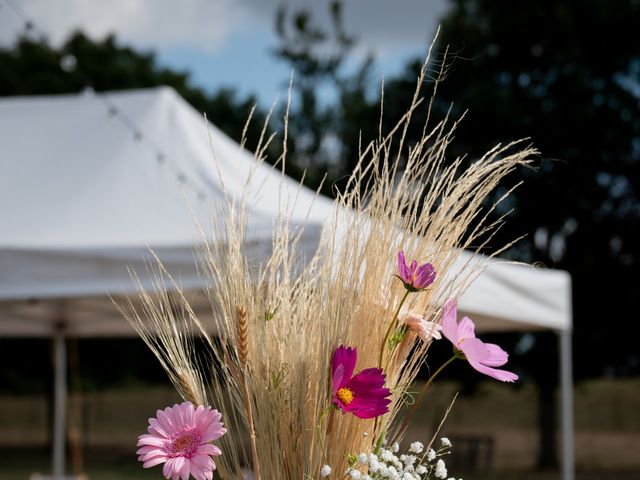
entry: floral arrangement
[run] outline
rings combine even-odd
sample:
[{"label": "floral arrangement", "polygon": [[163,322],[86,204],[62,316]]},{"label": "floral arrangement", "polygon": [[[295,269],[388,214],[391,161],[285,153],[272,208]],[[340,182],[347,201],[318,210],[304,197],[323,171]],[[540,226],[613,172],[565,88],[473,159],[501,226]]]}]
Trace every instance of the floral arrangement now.
[{"label": "floral arrangement", "polygon": [[[199,318],[191,308],[188,295],[160,264],[158,288],[155,292],[140,291],[142,308],[131,305],[124,312],[165,368],[185,403],[161,410],[149,422],[148,433],[139,437],[138,454],[145,468],[162,464],[164,477],[175,480],[224,478],[287,479],[352,478],[371,479],[427,479],[448,477],[443,457],[450,453],[451,443],[443,437],[439,448],[413,441],[405,454],[397,455],[404,432],[434,378],[450,363],[459,358],[481,373],[507,383],[518,379],[515,374],[498,368],[507,363],[507,353],[496,345],[485,343],[475,336],[473,320],[465,317],[458,321],[455,300],[479,271],[478,267],[452,272],[461,249],[483,248],[496,224],[487,222],[488,212],[482,201],[511,170],[528,162],[535,150],[512,144],[495,147],[480,159],[467,165],[462,158],[444,160],[457,123],[445,118],[432,127],[427,119],[420,143],[405,145],[405,136],[417,108],[431,108],[420,94],[430,64],[427,58],[417,85],[414,100],[400,123],[362,149],[360,161],[349,181],[348,188],[335,199],[335,216],[327,221],[314,256],[304,260],[297,246],[303,230],[289,222],[285,212],[275,226],[269,261],[259,266],[249,259],[245,248],[246,222],[252,191],[248,191],[243,202],[227,201],[225,219],[218,224],[215,237],[225,242],[207,242],[200,258],[202,270],[210,281],[206,292],[211,305],[211,319]],[[453,345],[453,357],[433,373],[416,397],[411,392],[430,345],[443,336]]]}]

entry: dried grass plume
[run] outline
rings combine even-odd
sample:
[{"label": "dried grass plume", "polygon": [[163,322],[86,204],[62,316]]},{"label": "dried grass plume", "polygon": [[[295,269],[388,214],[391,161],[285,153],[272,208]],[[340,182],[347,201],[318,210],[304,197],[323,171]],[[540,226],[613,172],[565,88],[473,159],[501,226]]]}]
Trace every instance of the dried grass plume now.
[{"label": "dried grass plume", "polygon": [[[431,62],[426,58],[412,101],[399,123],[361,148],[361,156],[345,190],[335,201],[334,215],[326,221],[315,256],[303,262],[298,246],[301,231],[282,215],[275,224],[270,257],[262,266],[251,263],[246,251],[246,210],[254,192],[247,191],[240,202],[228,199],[226,218],[218,221],[214,237],[221,240],[204,244],[200,265],[208,280],[212,316],[199,319],[193,312],[186,295],[160,266],[160,287],[169,282],[171,293],[159,287],[155,292],[140,291],[143,308],[128,308],[128,317],[154,352],[183,397],[196,403],[209,404],[220,410],[229,433],[219,441],[223,454],[217,461],[222,479],[240,479],[246,466],[264,479],[294,479],[317,478],[323,464],[332,465],[334,472],[345,472],[347,454],[371,450],[380,432],[392,433],[429,346],[417,338],[385,356],[386,385],[394,392],[390,412],[376,422],[344,414],[326,415],[331,402],[330,361],[335,348],[341,344],[358,347],[358,369],[377,366],[383,339],[405,290],[394,276],[396,253],[402,248],[409,257],[432,263],[439,275],[430,290],[410,296],[404,307],[436,322],[443,300],[459,294],[473,274],[451,278],[445,274],[463,249],[482,247],[497,224],[488,221],[490,210],[482,203],[508,173],[529,161],[537,152],[518,143],[496,146],[475,162],[446,156],[459,120],[445,118],[431,126],[429,114],[420,141],[407,146],[407,132],[419,107],[431,110],[431,103],[422,96],[425,78],[434,73],[436,88],[445,71],[430,72]],[[264,145],[258,148],[257,158],[263,158]]]}]

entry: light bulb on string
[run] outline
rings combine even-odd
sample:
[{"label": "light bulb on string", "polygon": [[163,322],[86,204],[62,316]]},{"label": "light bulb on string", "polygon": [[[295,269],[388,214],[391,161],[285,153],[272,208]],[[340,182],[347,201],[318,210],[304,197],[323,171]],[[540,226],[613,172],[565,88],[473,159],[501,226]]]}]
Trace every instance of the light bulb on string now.
[{"label": "light bulb on string", "polygon": [[65,54],[60,60],[60,68],[65,72],[70,73],[76,70],[77,64],[77,58],[72,54]]}]

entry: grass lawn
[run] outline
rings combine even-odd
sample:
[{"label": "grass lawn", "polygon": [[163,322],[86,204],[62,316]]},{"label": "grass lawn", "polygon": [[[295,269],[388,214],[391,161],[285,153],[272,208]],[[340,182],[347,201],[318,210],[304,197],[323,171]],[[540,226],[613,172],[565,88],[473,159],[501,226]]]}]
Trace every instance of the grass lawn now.
[{"label": "grass lawn", "polygon": [[[533,473],[537,443],[535,393],[532,386],[515,387],[486,381],[474,395],[460,397],[445,424],[442,435],[461,439],[457,450],[454,442],[454,455],[464,453],[462,439],[484,437],[492,439],[494,449],[488,469],[478,473],[450,469],[450,475],[468,479],[507,480],[553,480],[561,478],[558,473]],[[160,408],[179,400],[170,387],[136,388],[88,393],[80,400],[72,399],[70,403],[70,433],[87,447],[84,468],[91,480],[122,479],[162,479],[161,469],[143,470],[136,460],[135,451],[136,437],[146,429],[147,418]],[[620,381],[600,380],[576,386],[576,460],[579,480],[634,480],[640,477],[640,379]],[[27,480],[33,472],[50,472],[50,463],[47,451],[47,405],[45,399],[1,395],[0,404],[0,480]],[[459,385],[442,381],[430,391],[406,438],[427,442]]]}]

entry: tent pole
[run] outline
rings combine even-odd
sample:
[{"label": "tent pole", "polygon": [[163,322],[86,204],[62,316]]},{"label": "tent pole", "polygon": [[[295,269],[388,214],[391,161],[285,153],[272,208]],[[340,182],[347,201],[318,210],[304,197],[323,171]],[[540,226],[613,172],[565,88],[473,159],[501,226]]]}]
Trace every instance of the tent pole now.
[{"label": "tent pole", "polygon": [[573,394],[572,351],[572,331],[570,327],[559,331],[560,355],[561,405],[562,458],[562,480],[574,480],[575,469],[574,460],[574,427]]},{"label": "tent pole", "polygon": [[66,413],[66,371],[67,367],[66,350],[66,342],[62,325],[56,328],[54,336],[54,404],[53,427],[52,472],[54,480],[60,480],[64,478],[65,468],[65,435]]}]

